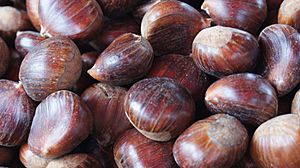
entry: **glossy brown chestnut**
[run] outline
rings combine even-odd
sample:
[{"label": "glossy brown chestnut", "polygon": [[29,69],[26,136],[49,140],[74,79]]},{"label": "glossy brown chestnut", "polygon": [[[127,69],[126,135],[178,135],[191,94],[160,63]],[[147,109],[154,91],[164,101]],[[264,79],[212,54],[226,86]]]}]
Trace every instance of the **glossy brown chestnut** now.
[{"label": "glossy brown chestnut", "polygon": [[10,80],[18,82],[19,80],[19,71],[21,63],[23,59],[23,58],[15,49],[11,49],[10,52],[10,61],[9,66],[5,75],[4,74],[4,78]]},{"label": "glossy brown chestnut", "polygon": [[112,145],[117,138],[124,132],[132,127],[126,116],[124,109],[124,100],[127,90],[123,88],[106,84],[99,83],[91,86],[83,92],[81,96],[81,100],[86,103],[93,115],[94,119],[94,127],[99,144],[104,147]]},{"label": "glossy brown chestnut", "polygon": [[198,121],[195,123],[182,133],[176,141],[173,148],[173,152],[175,160],[180,167],[190,167],[205,168],[209,167],[218,168],[229,168],[235,163],[241,159],[245,153],[247,149],[248,141],[248,136],[246,128],[235,118],[226,114],[217,114],[203,120]]},{"label": "glossy brown chestnut", "polygon": [[193,61],[191,57],[184,56],[175,54],[164,55],[166,56],[157,57],[155,58],[152,66],[148,75],[148,77],[168,77],[175,80],[187,89],[196,101],[203,101],[205,92],[207,88],[209,83],[208,76],[197,67]]},{"label": "glossy brown chestnut", "polygon": [[26,94],[23,88],[21,83],[19,83],[7,80],[1,79],[0,82],[0,145],[3,146],[9,146],[7,147],[21,145],[26,139],[29,133],[30,127],[34,114],[35,107],[33,102]]},{"label": "glossy brown chestnut", "polygon": [[81,73],[82,65],[81,54],[77,47],[70,39],[63,37],[53,37],[43,41],[36,47],[27,54],[22,63],[20,69],[19,78],[23,85],[26,92],[33,100],[37,101],[41,101],[45,98],[50,94],[56,91],[69,88],[74,85],[79,78]]},{"label": "glossy brown chestnut", "polygon": [[39,156],[35,154],[28,148],[28,144],[24,144],[20,149],[20,155],[19,153],[20,160],[25,167],[28,168],[46,168],[48,164],[52,159],[46,159]]},{"label": "glossy brown chestnut", "polygon": [[20,31],[16,33],[18,34],[17,35],[15,41],[15,47],[18,52],[24,57],[30,51],[44,40],[48,38],[44,37],[41,37],[39,33],[31,31]]},{"label": "glossy brown chestnut", "polygon": [[41,22],[40,24],[39,9],[39,1],[41,0],[26,0],[26,8],[29,19],[30,17],[31,23],[32,23],[36,30],[40,31],[41,27],[40,26]]},{"label": "glossy brown chestnut", "polygon": [[103,23],[103,14],[101,9],[98,3],[94,0],[71,0],[73,1],[65,0],[45,0],[39,2],[39,14],[41,25],[41,35],[52,37],[53,36],[66,36],[74,40],[86,41],[92,38],[96,34],[100,31]]},{"label": "glossy brown chestnut", "polygon": [[125,132],[118,140],[114,146],[114,157],[115,161],[119,168],[125,167],[138,168],[138,167],[173,168],[177,166],[172,155],[172,150],[173,142],[156,142],[149,139],[144,136],[134,129],[132,129]]},{"label": "glossy brown chestnut", "polygon": [[295,95],[292,101],[291,109],[291,113],[300,115],[300,90],[298,90]]},{"label": "glossy brown chestnut", "polygon": [[278,23],[282,24],[286,24],[291,26],[293,27],[300,32],[300,0],[284,0],[281,5],[279,10],[278,17]]},{"label": "glossy brown chestnut", "polygon": [[92,68],[100,54],[97,52],[91,51],[93,52],[88,52],[81,55],[83,56],[81,56],[83,64],[82,65],[82,72],[86,74],[87,75],[88,75],[87,71],[91,68]]},{"label": "glossy brown chestnut", "polygon": [[255,37],[248,32],[233,28],[220,26],[210,27],[199,32],[193,42],[192,51],[192,56],[195,61],[196,65],[200,68],[205,72],[216,77],[220,77],[243,72],[248,72],[254,69],[256,64],[257,59],[259,52],[259,45]]},{"label": "glossy brown chestnut", "polygon": [[275,24],[267,27],[263,30],[259,36],[259,40],[260,46],[262,50],[263,60],[263,70],[262,74],[275,88],[277,90],[278,96],[282,96],[288,94],[300,81],[300,75],[299,77],[300,69],[297,67],[300,63],[300,34],[293,28],[291,26],[279,24]]},{"label": "glossy brown chestnut", "polygon": [[16,153],[15,148],[11,148],[0,146],[0,166],[7,166],[11,164],[15,157]]},{"label": "glossy brown chestnut", "polygon": [[3,39],[1,38],[1,34],[0,36],[0,52],[1,50],[0,55],[0,77],[4,75],[7,70],[9,66],[10,58],[11,60],[10,55],[10,51],[7,45]]},{"label": "glossy brown chestnut", "polygon": [[28,145],[30,150],[34,153],[42,157],[47,158],[56,158],[66,154],[71,151],[85,139],[87,138],[92,129],[92,118],[91,113],[85,103],[81,101],[79,96],[69,91],[64,90],[53,93],[50,95],[38,105],[32,124],[28,140]]},{"label": "glossy brown chestnut", "polygon": [[210,16],[217,25],[226,26],[241,29],[255,34],[260,27],[264,21],[267,15],[267,5],[266,0],[238,0],[240,1],[232,0],[205,0],[201,7],[201,9],[205,10]]},{"label": "glossy brown chestnut", "polygon": [[142,80],[136,83],[131,87],[127,93],[125,100],[124,106],[126,114],[128,118],[135,128],[144,135],[150,139],[157,141],[167,141],[177,136],[181,133],[190,125],[193,120],[195,113],[195,104],[193,99],[185,88],[175,81],[169,78],[150,78]]},{"label": "glossy brown chestnut", "polygon": [[199,31],[205,28],[210,26],[210,20],[206,18],[195,9],[187,4],[179,1],[173,0],[166,0],[168,1],[163,1],[156,4],[150,8],[143,18],[141,25],[141,32],[142,36],[146,38],[151,44],[154,50],[154,54],[157,56],[169,54],[181,54],[185,55],[190,54],[191,50],[192,42],[195,37]]},{"label": "glossy brown chestnut", "polygon": [[221,79],[217,81],[209,87],[206,93],[205,99],[205,103],[208,109],[213,113],[226,113],[236,117],[244,123],[249,124],[256,126],[273,117],[277,115],[278,103],[276,92],[272,86],[263,78],[261,76],[249,73],[242,74],[237,74],[228,76]]},{"label": "glossy brown chestnut", "polygon": [[141,36],[130,33],[126,33],[118,38],[109,45],[101,54],[97,60],[95,64],[88,72],[93,78],[101,82],[107,83],[115,85],[123,85],[130,84],[145,76],[151,67],[153,60],[153,50],[149,42]]},{"label": "glossy brown chestnut", "polygon": [[282,115],[267,121],[257,128],[251,142],[251,156],[259,168],[264,168],[275,167],[293,168],[300,167],[300,160],[298,156],[300,155],[300,148],[299,150],[300,142],[300,116],[293,114],[285,114],[287,115]]},{"label": "glossy brown chestnut", "polygon": [[105,15],[115,17],[121,16],[133,10],[140,1],[141,0],[97,0],[99,3],[104,12]]},{"label": "glossy brown chestnut", "polygon": [[46,168],[102,168],[100,163],[94,158],[87,154],[79,153],[81,154],[71,154],[58,159],[52,160],[48,165]]}]

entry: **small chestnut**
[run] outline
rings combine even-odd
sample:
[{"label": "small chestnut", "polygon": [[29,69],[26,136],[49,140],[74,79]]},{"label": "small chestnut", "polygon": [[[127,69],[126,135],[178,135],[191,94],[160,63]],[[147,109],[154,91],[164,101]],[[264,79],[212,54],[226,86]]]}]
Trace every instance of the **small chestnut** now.
[{"label": "small chestnut", "polygon": [[252,71],[255,67],[257,59],[259,52],[259,46],[258,42],[255,37],[248,32],[233,28],[220,26],[210,27],[199,32],[193,42],[192,51],[192,56],[196,63],[196,65],[208,74],[218,77],[226,76],[237,73]]},{"label": "small chestnut", "polygon": [[118,17],[130,12],[131,11],[133,10],[140,1],[141,0],[97,0],[99,3],[104,12],[105,15],[112,17]]},{"label": "small chestnut", "polygon": [[92,113],[94,120],[94,127],[97,139],[100,145],[104,147],[112,145],[117,138],[125,131],[131,128],[132,126],[128,120],[125,113],[124,108],[124,100],[127,90],[121,87],[113,86],[106,84],[98,83],[91,86],[83,92],[81,96],[81,100],[86,103]]},{"label": "small chestnut", "polygon": [[234,116],[241,121],[246,124],[257,126],[269,119],[277,115],[278,106],[278,102],[275,89],[263,78],[261,76],[249,73],[245,73],[241,74],[237,74],[228,76],[223,78],[219,80],[214,83],[207,89],[205,99],[205,103],[208,109],[213,113],[226,113]]},{"label": "small chestnut", "polygon": [[155,58],[152,66],[148,75],[148,77],[167,77],[175,80],[187,89],[193,97],[195,101],[203,101],[205,92],[207,88],[209,83],[208,76],[198,68],[191,57],[181,55],[173,54],[163,56]]},{"label": "small chestnut", "polygon": [[0,167],[3,166],[7,166],[11,164],[14,160],[15,158],[16,152],[15,148],[12,148],[0,146]]},{"label": "small chestnut", "polygon": [[274,167],[279,168],[293,168],[300,167],[300,160],[298,156],[300,155],[300,120],[300,116],[293,114],[288,114],[279,116],[267,121],[258,127],[255,132],[251,142],[251,156],[259,168],[265,168]]},{"label": "small chestnut", "polygon": [[300,61],[300,34],[292,27],[287,25],[279,24],[274,24],[264,29],[259,36],[259,42],[262,52],[263,59],[262,76],[268,80],[274,87],[277,90],[278,96],[283,96],[287,94],[293,90],[300,82],[300,68],[298,68]]},{"label": "small chestnut", "polygon": [[28,168],[45,168],[52,159],[49,159],[43,158],[39,156],[34,153],[29,149],[28,144],[24,144],[20,149],[20,155],[19,153],[20,160],[25,167]]},{"label": "small chestnut", "polygon": [[167,141],[178,136],[181,133],[190,125],[194,118],[195,112],[195,104],[193,99],[185,88],[175,81],[169,78],[157,78],[150,78],[142,80],[134,84],[129,90],[126,95],[125,100],[124,106],[126,114],[129,120],[137,130],[150,139],[157,141]]},{"label": "small chestnut", "polygon": [[86,139],[91,132],[92,128],[92,118],[91,113],[85,103],[80,100],[80,97],[70,91],[62,90],[51,94],[44,100],[38,105],[32,124],[28,140],[28,145],[30,150],[34,153],[42,157],[47,158],[56,158],[66,154],[71,151],[85,139]]},{"label": "small chestnut", "polygon": [[167,1],[162,1],[156,4],[149,9],[143,18],[141,25],[141,32],[142,36],[148,40],[151,44],[153,48],[155,56],[159,56],[169,54],[180,54],[185,55],[190,54],[192,47],[192,42],[195,37],[199,31],[210,26],[210,20],[206,18],[200,13],[195,9],[186,3],[175,0],[165,0]]},{"label": "small chestnut", "polygon": [[116,85],[125,85],[130,84],[144,77],[151,67],[153,60],[153,50],[149,42],[145,38],[131,33],[127,33],[122,35],[112,42],[101,54],[97,60],[95,64],[88,72],[93,78],[101,82]]},{"label": "small chestnut", "polygon": [[114,157],[115,161],[119,168],[128,167],[136,168],[140,167],[151,168],[149,167],[156,168],[172,168],[177,167],[172,154],[172,150],[173,142],[156,142],[149,139],[145,137],[137,131],[134,128],[125,132],[117,141],[114,146]]},{"label": "small chestnut", "polygon": [[57,36],[66,36],[74,40],[81,41],[85,41],[89,40],[100,31],[103,23],[103,14],[101,9],[99,5],[96,0],[78,0],[74,1],[66,0],[40,0],[38,8],[41,27],[41,34],[48,37]]},{"label": "small chestnut", "polygon": [[209,167],[214,168],[229,168],[242,158],[245,153],[247,149],[248,141],[248,134],[246,128],[235,118],[226,114],[217,114],[202,120],[198,121],[191,126],[187,129],[179,136],[174,145],[173,149],[173,153],[175,160],[180,167],[190,167],[205,168]]},{"label": "small chestnut", "polygon": [[240,1],[232,0],[205,0],[201,7],[201,9],[205,10],[215,23],[219,25],[241,29],[255,34],[258,30],[264,21],[267,15],[267,5],[266,0],[238,0]]},{"label": "small chestnut", "polygon": [[41,101],[45,98],[50,94],[56,91],[69,88],[74,85],[79,78],[81,73],[82,65],[81,55],[79,50],[75,44],[69,39],[65,37],[52,37],[41,42],[38,46],[33,48],[26,56],[23,61],[20,68],[19,78],[23,85],[26,92],[33,100],[37,101]]},{"label": "small chestnut", "polygon": [[278,23],[282,24],[286,24],[289,25],[293,27],[300,32],[300,0],[284,0],[281,5],[279,9],[278,18]]},{"label": "small chestnut", "polygon": [[26,0],[26,8],[29,19],[30,17],[31,23],[32,23],[36,30],[40,31],[41,27],[40,26],[41,22],[40,24],[39,9],[39,1],[41,0]]},{"label": "small chestnut", "polygon": [[35,107],[34,103],[26,94],[21,83],[19,83],[12,81],[1,79],[0,82],[0,145],[9,147],[21,145],[26,139],[29,133],[30,128],[34,114]]},{"label": "small chestnut", "polygon": [[11,59],[10,55],[10,51],[5,41],[0,37],[0,52],[1,50],[0,55],[0,77],[2,77],[4,75],[8,68],[9,67],[9,63]]}]

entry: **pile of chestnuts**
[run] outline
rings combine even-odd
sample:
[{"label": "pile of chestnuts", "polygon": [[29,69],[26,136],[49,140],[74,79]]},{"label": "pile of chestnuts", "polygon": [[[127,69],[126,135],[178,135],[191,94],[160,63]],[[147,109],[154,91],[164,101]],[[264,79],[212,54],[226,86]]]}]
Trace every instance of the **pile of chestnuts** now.
[{"label": "pile of chestnuts", "polygon": [[0,167],[11,168],[204,168],[300,168],[300,0],[0,0]]}]

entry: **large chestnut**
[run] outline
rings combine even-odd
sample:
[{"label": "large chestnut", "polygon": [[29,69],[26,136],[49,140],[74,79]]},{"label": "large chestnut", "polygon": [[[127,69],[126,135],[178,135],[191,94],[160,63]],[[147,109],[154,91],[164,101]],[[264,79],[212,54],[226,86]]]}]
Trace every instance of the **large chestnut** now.
[{"label": "large chestnut", "polygon": [[214,76],[219,77],[225,76],[237,73],[252,71],[255,67],[257,59],[259,52],[259,45],[255,37],[249,33],[238,29],[228,27],[218,26],[209,28],[205,29],[199,32],[193,42],[192,51],[192,55],[198,67],[207,73]]},{"label": "large chestnut", "polygon": [[275,88],[277,90],[278,96],[282,96],[287,94],[299,84],[300,80],[300,68],[298,68],[300,61],[300,34],[295,29],[290,26],[281,24],[274,24],[264,29],[259,36],[259,42],[262,50],[263,60],[263,67],[262,74]]},{"label": "large chestnut", "polygon": [[177,167],[173,157],[172,152],[173,142],[156,142],[149,139],[145,137],[134,129],[132,129],[125,132],[118,140],[114,146],[114,157],[115,161],[119,168],[125,167],[136,168],[143,167],[148,168],[152,167],[163,168],[172,168]]},{"label": "large chestnut", "polygon": [[39,9],[39,1],[41,0],[26,0],[26,8],[29,19],[30,17],[31,22],[36,29],[36,30],[40,31],[41,27],[40,26],[41,22],[40,24]]},{"label": "large chestnut", "polygon": [[277,115],[278,102],[275,89],[263,78],[261,76],[249,73],[242,74],[237,74],[228,76],[221,79],[217,81],[210,86],[206,92],[205,101],[206,107],[213,113],[226,113],[234,116],[244,123],[253,125],[257,126],[269,119]]},{"label": "large chestnut", "polygon": [[196,101],[202,101],[204,97],[204,95],[209,83],[208,76],[197,67],[193,61],[194,60],[190,57],[174,54],[164,55],[166,56],[157,57],[155,58],[152,66],[148,75],[148,77],[168,77],[174,79],[187,89]]},{"label": "large chestnut", "polygon": [[149,42],[144,38],[138,35],[130,33],[126,33],[118,38],[109,45],[101,54],[97,60],[95,64],[88,72],[93,78],[101,82],[107,83],[115,85],[125,85],[130,84],[144,77],[149,70],[152,64],[153,60],[153,50]]},{"label": "large chestnut", "polygon": [[201,7],[201,9],[205,10],[210,16],[217,25],[226,26],[241,29],[252,33],[256,33],[264,21],[267,15],[267,5],[266,0],[238,0],[240,1],[232,0],[205,0]]},{"label": "large chestnut", "polygon": [[10,165],[15,158],[16,153],[15,148],[12,148],[0,146],[0,166],[6,166]]},{"label": "large chestnut", "polygon": [[49,159],[43,158],[39,156],[34,153],[29,149],[28,144],[24,144],[20,149],[20,155],[19,153],[20,160],[25,167],[28,168],[45,168],[52,159]]},{"label": "large chestnut", "polygon": [[141,0],[97,0],[102,8],[104,12],[104,14],[108,16],[115,17],[121,16],[131,11],[140,1]]},{"label": "large chestnut", "polygon": [[79,96],[69,91],[64,90],[53,93],[50,95],[38,105],[32,124],[28,140],[28,145],[30,150],[34,153],[42,157],[47,158],[56,158],[66,154],[71,151],[85,139],[87,138],[90,133],[92,129],[92,122],[93,122],[90,110],[88,108],[85,103],[81,101]]},{"label": "large chestnut", "polygon": [[53,37],[43,41],[38,46],[34,48],[27,54],[22,63],[20,69],[19,78],[23,85],[26,92],[33,100],[37,101],[41,101],[45,98],[50,94],[56,91],[69,88],[74,85],[79,78],[81,73],[82,65],[81,55],[79,50],[75,44],[69,39],[65,37]]},{"label": "large chestnut", "polygon": [[91,86],[82,93],[81,98],[82,101],[85,102],[90,109],[93,115],[94,119],[94,127],[98,141],[101,146],[108,146],[113,144],[114,142],[123,132],[132,127],[126,116],[124,109],[124,99],[127,91],[123,88],[106,84],[99,83]]},{"label": "large chestnut", "polygon": [[10,55],[10,51],[6,43],[1,37],[1,34],[0,37],[0,52],[1,50],[0,55],[0,77],[4,75],[7,70],[9,66],[10,58],[11,60]]},{"label": "large chestnut", "polygon": [[300,116],[293,114],[285,114],[287,115],[282,115],[267,121],[258,127],[255,132],[251,142],[251,156],[259,168],[265,168],[274,167],[279,168],[293,168],[300,167],[300,160],[298,156],[300,155],[300,148],[299,150],[300,142]]},{"label": "large chestnut", "polygon": [[248,136],[246,128],[235,118],[226,114],[217,114],[202,120],[198,121],[191,126],[187,129],[179,136],[174,145],[173,150],[174,157],[177,163],[181,167],[190,167],[205,168],[209,167],[216,168],[229,168],[242,158],[245,153],[247,149],[248,141]]},{"label": "large chestnut", "polygon": [[40,21],[41,25],[41,35],[52,37],[53,36],[66,36],[74,40],[86,41],[90,39],[100,31],[103,23],[103,14],[101,9],[98,3],[94,0],[58,0],[40,0],[38,8]]},{"label": "large chestnut", "polygon": [[125,100],[124,106],[126,114],[131,123],[144,135],[150,139],[157,141],[167,141],[178,136],[181,133],[190,125],[193,120],[195,113],[195,104],[193,99],[185,88],[175,81],[169,78],[157,78],[150,78],[142,80],[136,83],[131,87],[127,93]]},{"label": "large chestnut", "polygon": [[191,50],[192,42],[195,37],[199,31],[205,28],[210,26],[210,20],[206,18],[195,9],[187,4],[176,0],[169,0],[165,1],[162,1],[156,4],[149,9],[143,18],[141,25],[141,32],[142,36],[146,38],[151,44],[154,50],[154,54],[157,56],[169,54],[181,54],[185,55],[190,54]]},{"label": "large chestnut", "polygon": [[35,107],[33,102],[26,94],[21,83],[19,83],[12,81],[2,79],[0,82],[0,146],[17,146],[22,144],[26,139],[29,133],[30,128],[34,114]]},{"label": "large chestnut", "polygon": [[278,17],[278,23],[282,24],[286,24],[291,26],[293,27],[300,32],[300,0],[284,0],[281,5],[279,10]]}]

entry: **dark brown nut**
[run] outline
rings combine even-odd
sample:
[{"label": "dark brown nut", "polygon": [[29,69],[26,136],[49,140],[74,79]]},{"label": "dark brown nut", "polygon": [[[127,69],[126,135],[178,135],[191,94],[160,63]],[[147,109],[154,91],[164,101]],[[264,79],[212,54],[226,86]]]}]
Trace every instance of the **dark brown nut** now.
[{"label": "dark brown nut", "polygon": [[36,30],[40,31],[41,27],[40,26],[41,22],[40,24],[39,9],[39,1],[41,0],[26,0],[26,8],[29,19],[30,17],[31,22],[36,29]]},{"label": "dark brown nut", "polygon": [[266,0],[268,9],[268,11],[273,10],[278,10],[278,8],[279,8],[281,4],[284,0]]},{"label": "dark brown nut", "polygon": [[278,23],[282,24],[286,24],[291,26],[293,27],[300,32],[300,0],[284,0],[281,5],[279,10],[278,17]]},{"label": "dark brown nut", "polygon": [[10,51],[7,45],[4,40],[0,37],[0,52],[1,50],[0,55],[0,77],[2,77],[4,75],[8,68],[9,67],[9,63],[11,59],[10,55]]},{"label": "dark brown nut", "polygon": [[11,165],[11,164],[14,160],[16,155],[16,151],[15,148],[12,148],[0,146],[0,166],[7,166]]},{"label": "dark brown nut", "polygon": [[25,167],[30,168],[45,168],[52,159],[46,159],[39,156],[34,153],[28,148],[28,144],[24,144],[20,149],[20,155],[19,153],[20,160]]},{"label": "dark brown nut", "polygon": [[102,8],[104,12],[105,15],[113,17],[118,17],[130,12],[131,11],[135,8],[135,6],[141,1],[139,0],[97,0]]},{"label": "dark brown nut", "polygon": [[10,61],[9,66],[5,75],[4,76],[5,79],[11,80],[17,82],[19,81],[19,71],[23,58],[15,49],[11,49],[10,52]]},{"label": "dark brown nut", "polygon": [[207,108],[213,113],[226,113],[234,116],[244,123],[254,125],[252,126],[257,126],[261,124],[267,120],[277,115],[278,102],[275,89],[263,78],[261,76],[249,73],[242,74],[237,74],[228,76],[221,79],[217,81],[209,87],[206,92],[205,101]]}]

